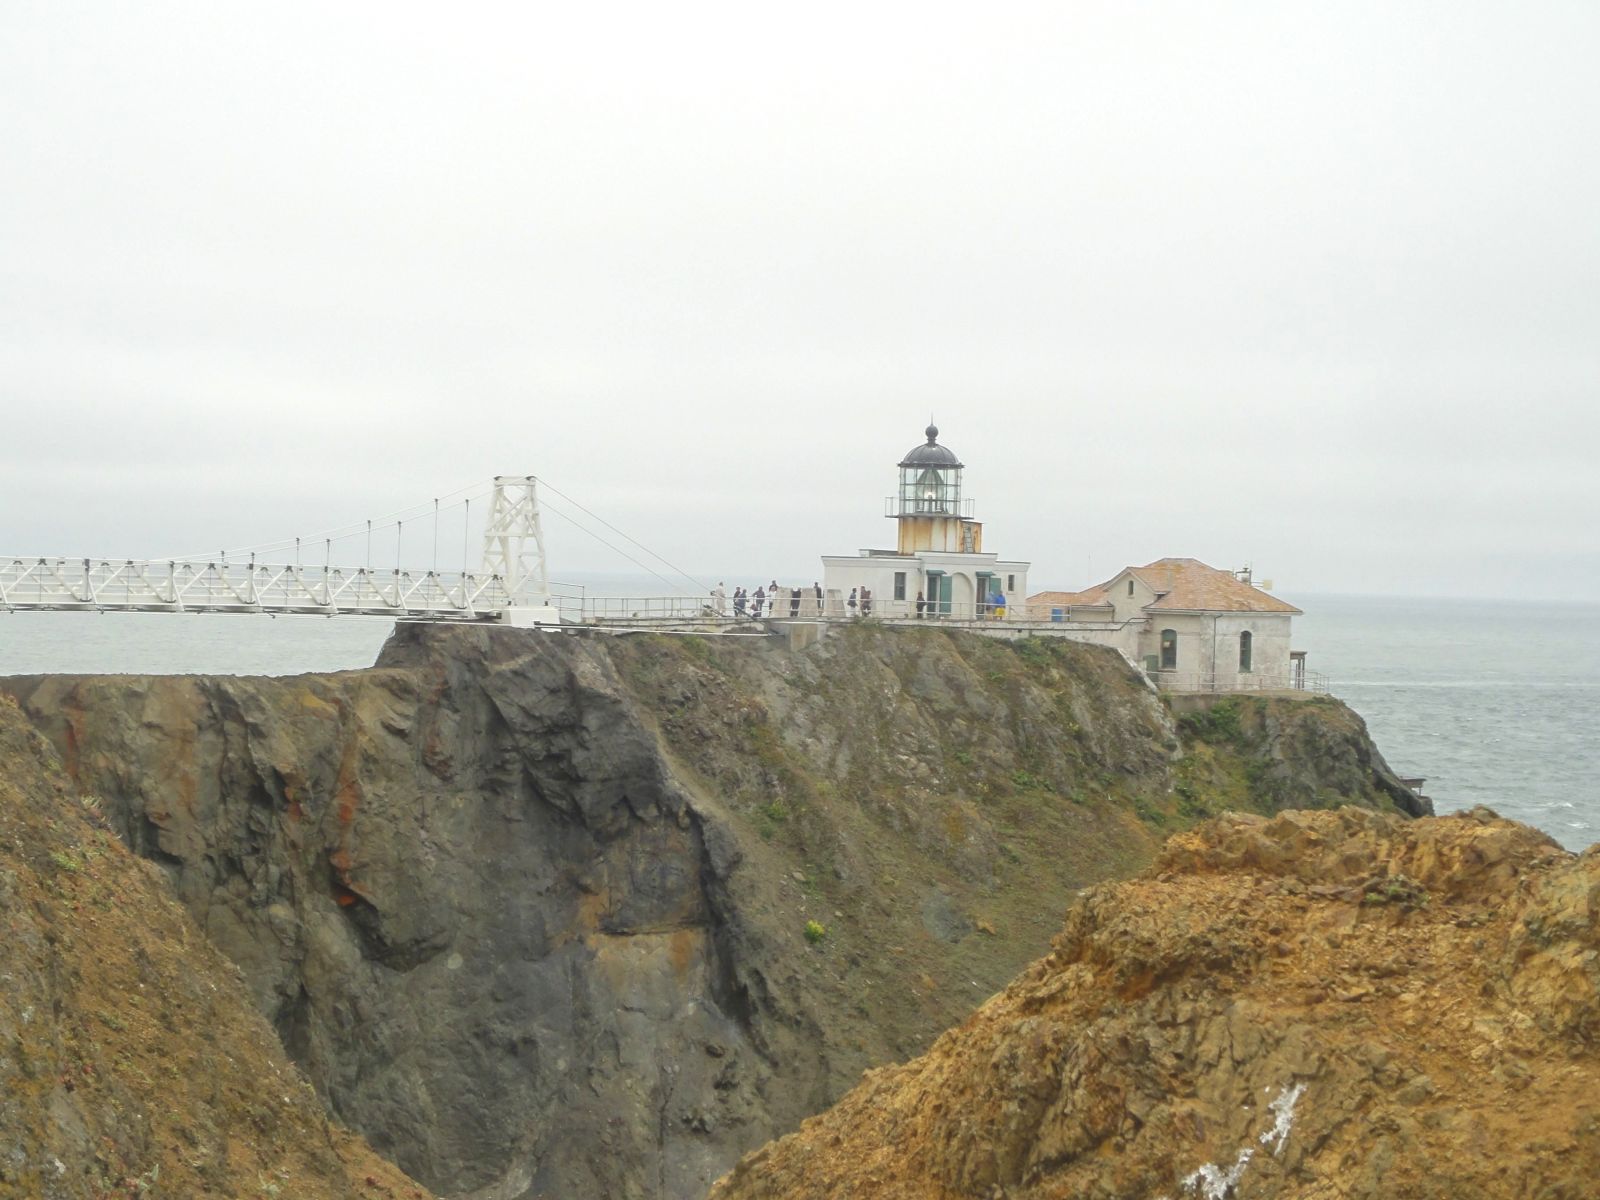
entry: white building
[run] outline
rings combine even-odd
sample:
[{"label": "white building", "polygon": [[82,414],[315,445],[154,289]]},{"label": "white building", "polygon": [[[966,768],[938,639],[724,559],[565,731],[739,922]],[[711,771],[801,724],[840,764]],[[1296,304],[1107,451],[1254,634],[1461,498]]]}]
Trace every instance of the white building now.
[{"label": "white building", "polygon": [[1106,631],[1089,639],[1115,645],[1165,687],[1185,691],[1269,690],[1305,686],[1305,653],[1291,650],[1291,619],[1302,611],[1254,586],[1248,577],[1217,569],[1192,558],[1164,558],[1142,566],[1125,568],[1110,580],[1082,592],[1041,592],[1027,598],[1028,611],[1037,618],[1066,622],[1094,622]]},{"label": "white building", "polygon": [[1029,563],[1001,559],[983,550],[983,525],[972,517],[973,502],[962,497],[962,463],[950,449],[938,444],[938,427],[928,426],[925,443],[912,448],[899,463],[899,492],[885,501],[885,516],[897,521],[897,549],[862,549],[856,556],[823,556],[825,601],[829,615],[850,615],[849,597],[867,588],[871,596],[871,615],[878,617],[917,617],[917,596],[923,596],[926,616],[954,619],[1022,618],[1021,599],[1026,594]]}]

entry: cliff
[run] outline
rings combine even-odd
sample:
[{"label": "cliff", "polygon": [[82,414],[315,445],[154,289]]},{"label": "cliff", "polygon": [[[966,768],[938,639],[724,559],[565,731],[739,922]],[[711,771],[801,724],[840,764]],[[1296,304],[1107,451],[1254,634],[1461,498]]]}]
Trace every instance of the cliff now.
[{"label": "cliff", "polygon": [[159,864],[209,939],[240,967],[257,1004],[335,1114],[436,1190],[486,1200],[539,1196],[696,1197],[742,1153],[833,1102],[867,1067],[915,1054],[1040,952],[1076,888],[1147,864],[1167,834],[1224,807],[1407,803],[1352,713],[1331,701],[1259,700],[1178,720],[1111,651],[1051,641],[1007,643],[933,630],[847,629],[800,653],[763,638],[565,636],[506,629],[401,626],[372,670],[291,678],[33,678],[1,681],[58,749],[68,771],[136,851]]},{"label": "cliff", "polygon": [[1133,881],[1089,889],[1073,906],[1052,951],[915,1062],[872,1072],[835,1108],[745,1159],[712,1193],[713,1200],[1074,1197],[1134,1200],[1384,1197],[1396,1200],[1574,1200],[1595,1195],[1600,1152],[1600,851],[1574,857],[1541,834],[1483,811],[1413,823],[1352,809],[1275,817],[1229,816],[1174,837],[1156,863]]},{"label": "cliff", "polygon": [[349,1133],[330,1125],[309,1085],[289,1063],[232,966],[213,949],[174,897],[161,871],[131,855],[95,812],[71,791],[52,753],[6,697],[0,696],[0,1131],[0,1196],[48,1200],[107,1197],[224,1195],[421,1200],[425,1193]]}]

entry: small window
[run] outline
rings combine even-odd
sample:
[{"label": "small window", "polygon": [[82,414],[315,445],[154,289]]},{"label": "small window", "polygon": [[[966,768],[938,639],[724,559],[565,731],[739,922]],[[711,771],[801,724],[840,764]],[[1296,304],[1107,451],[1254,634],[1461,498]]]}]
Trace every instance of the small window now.
[{"label": "small window", "polygon": [[1007,579],[1007,592],[1012,593],[1016,591],[1015,574],[1008,574]]},{"label": "small window", "polygon": [[1134,594],[1134,581],[1131,577],[1127,582],[1127,595],[1131,598]]},{"label": "small window", "polygon": [[1240,633],[1239,646],[1239,671],[1244,674],[1252,671],[1252,634],[1248,631]]},{"label": "small window", "polygon": [[906,590],[907,572],[894,572],[893,598],[896,600],[904,600],[906,597]]},{"label": "small window", "polygon": [[1175,630],[1169,628],[1161,631],[1160,638],[1160,654],[1161,670],[1175,670],[1177,666],[1177,635]]}]

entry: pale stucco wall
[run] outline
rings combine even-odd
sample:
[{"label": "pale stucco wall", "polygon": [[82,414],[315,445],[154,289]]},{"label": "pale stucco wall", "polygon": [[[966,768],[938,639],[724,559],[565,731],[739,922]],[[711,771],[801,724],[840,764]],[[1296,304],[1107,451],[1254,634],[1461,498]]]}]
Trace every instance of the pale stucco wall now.
[{"label": "pale stucco wall", "polygon": [[[926,590],[926,570],[939,569],[952,577],[952,615],[970,619],[974,616],[977,576],[980,570],[996,574],[1009,602],[1026,597],[1028,563],[998,561],[988,556],[924,554],[906,557],[870,556],[827,556],[823,558],[824,586],[828,596],[829,615],[847,615],[846,600],[851,590],[865,586],[873,592],[873,615],[884,617],[915,617],[915,593]],[[896,571],[906,571],[906,600],[895,602],[893,582]],[[1008,618],[1022,619],[1021,609],[1008,609]]]},{"label": "pale stucco wall", "polygon": [[[1159,655],[1162,630],[1171,628],[1178,634],[1177,674],[1192,679],[1191,686],[1199,686],[1203,680],[1225,690],[1279,687],[1286,685],[1290,673],[1291,614],[1249,613],[1204,614],[1155,613],[1141,637],[1138,653],[1141,664],[1146,655]],[[1239,672],[1239,634],[1248,631],[1253,635],[1251,672]]]}]

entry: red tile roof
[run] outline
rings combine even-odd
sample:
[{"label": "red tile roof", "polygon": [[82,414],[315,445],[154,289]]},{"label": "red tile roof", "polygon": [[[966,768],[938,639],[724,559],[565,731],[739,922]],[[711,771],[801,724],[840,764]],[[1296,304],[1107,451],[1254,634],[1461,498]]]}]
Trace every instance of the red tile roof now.
[{"label": "red tile roof", "polygon": [[1037,593],[1027,598],[1027,604],[1032,605],[1060,607],[1083,606],[1106,606],[1110,603],[1106,598],[1103,590],[1093,589],[1081,592],[1046,591]]},{"label": "red tile roof", "polygon": [[1142,566],[1126,568],[1106,582],[1077,593],[1041,593],[1029,598],[1029,603],[1063,605],[1062,597],[1071,597],[1065,602],[1080,605],[1105,604],[1112,585],[1129,573],[1157,593],[1157,599],[1144,607],[1149,611],[1257,612],[1299,614],[1302,610],[1238,579],[1230,572],[1214,568],[1195,559],[1168,557]]}]

